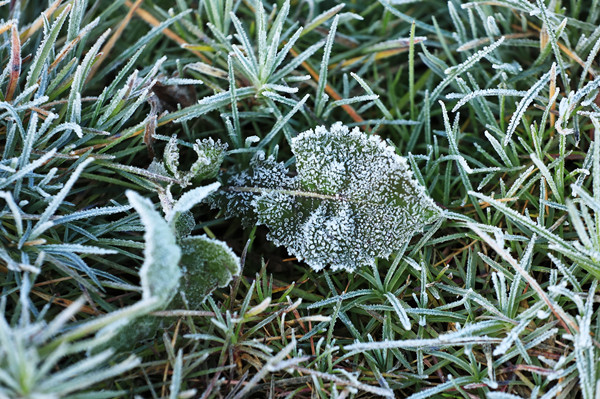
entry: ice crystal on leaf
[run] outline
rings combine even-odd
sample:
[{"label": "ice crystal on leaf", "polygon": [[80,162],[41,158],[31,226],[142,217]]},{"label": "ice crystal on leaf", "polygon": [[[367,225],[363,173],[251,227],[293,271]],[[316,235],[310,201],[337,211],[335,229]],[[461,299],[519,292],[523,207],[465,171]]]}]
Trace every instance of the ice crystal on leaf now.
[{"label": "ice crystal on leaf", "polygon": [[212,198],[213,206],[224,209],[227,216],[240,216],[244,224],[248,226],[256,223],[256,216],[252,202],[256,195],[266,189],[273,189],[292,188],[294,180],[287,176],[288,170],[283,163],[276,162],[274,155],[266,157],[264,152],[259,152],[252,158],[248,169],[232,176],[229,180],[229,184],[231,189]]},{"label": "ice crystal on leaf", "polygon": [[[282,167],[269,166],[266,170],[256,159],[251,170],[231,179],[231,191],[253,197],[252,204],[259,224],[265,224],[269,229],[268,238],[278,245],[287,246],[289,253],[306,262],[315,270],[320,270],[329,265],[334,269],[352,271],[358,267],[373,264],[375,257],[387,257],[426,225],[441,216],[441,211],[414,178],[406,161],[377,136],[368,136],[357,128],[351,131],[339,121],[328,129],[321,127],[303,133],[292,140],[292,150],[296,157],[297,176],[281,178]],[[274,171],[280,182],[278,188],[272,185],[248,187],[247,183],[262,183],[264,179],[256,178],[270,174],[269,170]]]}]

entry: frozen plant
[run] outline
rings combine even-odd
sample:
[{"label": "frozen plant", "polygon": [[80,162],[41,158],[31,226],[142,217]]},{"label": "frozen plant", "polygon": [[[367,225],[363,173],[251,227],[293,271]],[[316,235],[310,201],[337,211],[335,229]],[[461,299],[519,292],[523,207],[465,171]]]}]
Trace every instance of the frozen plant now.
[{"label": "frozen plant", "polygon": [[[240,270],[240,259],[224,242],[204,236],[190,235],[196,223],[190,210],[219,187],[220,183],[213,183],[207,186],[197,187],[184,193],[175,201],[171,194],[171,184],[165,189],[157,189],[165,216],[165,221],[160,217],[160,223],[166,223],[175,234],[181,251],[182,284],[181,289],[181,295],[171,303],[171,307],[185,305],[192,308],[197,308],[216,287],[225,287]],[[177,179],[183,181],[182,188],[194,181],[200,181],[216,177],[220,166],[224,158],[226,146],[218,140],[216,142],[211,138],[196,141],[193,148],[199,158],[191,166],[188,172],[179,171],[179,149],[174,135],[168,142],[163,161],[166,168]]]},{"label": "frozen plant", "polygon": [[358,267],[374,264],[375,257],[387,257],[428,224],[440,217],[441,211],[414,177],[405,159],[396,154],[393,148],[376,136],[369,136],[356,128],[351,131],[339,121],[328,130],[322,126],[302,133],[292,140],[291,146],[296,158],[297,176],[289,177],[283,164],[276,163],[273,157],[265,158],[264,153],[258,153],[251,163],[249,170],[232,177],[226,195],[228,212],[253,211],[257,222],[269,228],[268,238],[278,245],[286,246],[289,253],[306,262],[316,271],[330,265],[333,270],[344,269],[351,272]]},{"label": "frozen plant", "polygon": [[[219,182],[197,187],[182,194],[178,200],[174,200],[170,191],[172,183],[166,189],[155,183],[165,214],[164,218],[155,208],[151,201],[132,191],[126,193],[131,205],[138,213],[145,230],[145,261],[139,271],[144,286],[143,297],[154,296],[161,298],[161,309],[174,309],[183,307],[197,309],[216,287],[226,287],[234,276],[240,273],[240,259],[224,242],[204,236],[197,236],[191,234],[196,223],[190,210],[220,186]],[[216,174],[223,158],[224,147],[211,139],[197,142],[194,147],[199,159],[191,167],[190,172],[179,172],[179,151],[174,136],[169,142],[164,157],[164,163],[154,160],[151,173],[161,173],[167,177],[167,169],[173,173],[177,178],[187,182],[193,178],[204,179]],[[149,315],[137,319],[110,342],[110,346],[124,350],[139,341],[153,337],[161,324],[161,320],[154,316]]]}]

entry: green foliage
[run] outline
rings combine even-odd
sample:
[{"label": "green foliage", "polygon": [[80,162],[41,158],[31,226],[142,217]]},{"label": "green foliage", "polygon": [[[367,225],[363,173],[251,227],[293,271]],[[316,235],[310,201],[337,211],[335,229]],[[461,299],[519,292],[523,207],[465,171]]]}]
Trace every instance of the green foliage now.
[{"label": "green foliage", "polygon": [[[181,219],[189,216],[189,210],[219,187],[219,182],[208,186],[196,188],[185,193],[167,211],[167,221],[155,210],[151,202],[130,190],[126,194],[133,207],[139,214],[145,229],[144,262],[139,271],[142,290],[142,299],[153,298],[157,299],[156,309],[177,308],[182,305],[194,309],[198,308],[216,288],[227,286],[231,280],[240,270],[240,260],[224,242],[204,236],[192,236],[181,228]],[[152,316],[145,316],[139,318],[122,330],[120,334],[111,341],[110,345],[121,350],[132,348],[139,342],[153,338],[161,325],[160,319]]]},{"label": "green foliage", "polygon": [[[196,188],[185,193],[173,204],[172,208],[166,211],[166,217],[172,230],[176,232],[178,236],[177,244],[178,248],[170,254],[171,258],[177,257],[183,277],[180,292],[180,298],[172,304],[172,308],[182,304],[182,300],[186,307],[197,309],[211,292],[217,288],[227,286],[234,275],[238,275],[240,271],[240,260],[224,242],[204,236],[194,236],[180,228],[181,220],[189,216],[189,210],[194,206],[204,200],[219,187],[220,183],[214,183],[208,186]],[[181,253],[181,261],[179,262],[179,253]],[[217,151],[221,150],[217,143]],[[212,151],[212,148],[207,148],[207,151]],[[181,273],[178,268],[177,273]]]},{"label": "green foliage", "polygon": [[220,166],[223,162],[227,145],[222,143],[218,140],[216,143],[212,138],[201,140],[197,140],[193,146],[198,158],[192,165],[189,171],[184,173],[178,170],[179,164],[179,151],[176,136],[172,136],[166,145],[164,157],[164,164],[171,175],[180,182],[179,184],[184,187],[188,185],[193,181],[198,182],[216,177]]},{"label": "green foliage", "polygon": [[[71,359],[81,353],[98,347],[112,335],[105,331],[103,335],[92,339],[79,340],[71,338],[66,334],[53,335],[64,327],[68,318],[78,311],[82,304],[80,300],[55,318],[53,324],[48,325],[42,321],[31,323],[20,323],[12,327],[6,322],[4,308],[0,320],[0,367],[1,371],[0,396],[7,398],[21,398],[26,399],[43,398],[77,398],[83,393],[89,398],[108,398],[123,394],[118,390],[93,390],[94,385],[115,378],[140,365],[140,360],[133,356],[114,364],[114,350],[107,349],[84,359],[73,361]],[[128,316],[123,312],[113,324],[120,324]],[[90,332],[98,331],[101,326],[97,324]],[[52,333],[48,334],[47,328],[53,328]],[[84,325],[78,327],[77,331],[82,329]],[[104,328],[111,328],[111,324]],[[60,367],[59,372],[54,369]]]},{"label": "green foliage", "polygon": [[[44,18],[18,33],[21,25],[17,19],[11,19],[3,26],[10,30],[5,35],[3,64],[6,72],[2,77],[3,142],[0,175],[0,188],[5,190],[2,195],[9,205],[6,215],[12,215],[2,227],[0,256],[14,273],[24,270],[38,272],[51,268],[60,276],[68,276],[84,287],[98,293],[104,283],[126,283],[100,263],[90,262],[90,258],[116,254],[122,250],[117,239],[119,226],[114,223],[114,217],[130,210],[122,196],[112,203],[98,190],[89,196],[84,186],[91,181],[115,182],[111,168],[132,151],[118,152],[114,155],[91,154],[94,148],[105,148],[134,133],[140,126],[130,123],[130,117],[140,110],[151,93],[148,84],[159,72],[155,69],[135,74],[125,83],[125,75],[131,72],[132,64],[127,65],[100,97],[88,98],[84,92],[86,79],[91,79],[90,69],[106,37],[106,33],[99,32],[99,19],[89,20],[76,37],[58,40],[68,21],[69,29],[80,23],[86,5],[76,0],[55,13],[55,18],[42,29]],[[108,99],[117,95],[118,84],[123,84],[128,92],[109,103]],[[35,54],[30,63],[21,63],[25,51]],[[23,14],[10,5],[12,15],[16,18]],[[6,57],[6,49],[10,49],[10,57]],[[80,198],[76,203],[70,202],[74,198]],[[121,223],[126,223],[129,219],[125,217]],[[82,278],[80,272],[90,279]]]},{"label": "green foliage", "polygon": [[[421,1],[143,1],[0,1],[0,298],[0,396],[4,397],[337,398],[367,397],[595,398],[598,394],[598,309],[600,180],[599,103],[600,2],[567,0]],[[217,191],[237,200],[216,211],[205,204]],[[401,195],[425,201],[405,222]],[[405,180],[390,177],[384,162],[402,169]],[[233,178],[224,186],[212,182],[218,171]],[[126,190],[133,198],[144,218],[130,206]],[[349,129],[338,138],[336,120]],[[275,240],[287,247],[293,258],[271,243]]]},{"label": "green foliage", "polygon": [[[124,325],[131,325],[133,320],[146,314],[160,305],[161,299],[157,297],[147,297],[134,304],[119,310],[79,323],[69,322],[82,308],[85,303],[84,297],[77,299],[48,323],[42,319],[45,311],[38,315],[38,320],[31,320],[33,309],[29,308],[28,299],[32,285],[31,277],[25,273],[20,294],[20,301],[16,309],[20,309],[20,317],[11,325],[6,317],[7,309],[6,297],[1,301],[0,332],[0,396],[8,398],[32,399],[41,397],[50,398],[74,398],[78,397],[103,398],[119,396],[125,392],[121,390],[94,389],[94,385],[104,381],[109,381],[139,366],[141,362],[136,356],[132,355],[118,361],[114,350],[106,345],[121,333]],[[88,354],[84,358],[80,354]]]}]

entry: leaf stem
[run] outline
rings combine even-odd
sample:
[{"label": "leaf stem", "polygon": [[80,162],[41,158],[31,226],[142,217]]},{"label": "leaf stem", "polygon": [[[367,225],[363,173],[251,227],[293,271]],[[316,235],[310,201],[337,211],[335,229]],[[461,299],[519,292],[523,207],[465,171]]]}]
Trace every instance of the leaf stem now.
[{"label": "leaf stem", "polygon": [[276,192],[287,195],[321,199],[326,199],[339,201],[348,200],[348,198],[343,197],[338,194],[334,195],[330,195],[304,191],[297,190],[275,189],[259,187],[229,187],[225,189],[227,190],[241,192],[260,193],[258,194]]}]

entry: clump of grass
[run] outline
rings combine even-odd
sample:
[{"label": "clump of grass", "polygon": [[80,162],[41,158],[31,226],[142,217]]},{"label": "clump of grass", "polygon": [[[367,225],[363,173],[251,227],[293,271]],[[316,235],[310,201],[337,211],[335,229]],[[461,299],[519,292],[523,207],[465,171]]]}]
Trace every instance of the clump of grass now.
[{"label": "clump of grass", "polygon": [[[62,397],[284,397],[466,397],[511,398],[596,397],[599,391],[597,281],[600,276],[600,250],[597,214],[600,210],[600,148],[594,135],[600,127],[598,63],[600,4],[549,0],[450,1],[441,6],[437,1],[320,2],[204,1],[197,7],[190,2],[96,2],[59,0],[49,3],[0,1],[0,152],[0,269],[3,273],[0,372],[0,392],[6,396],[33,397],[35,392]],[[375,258],[371,266],[356,266],[354,272],[315,270],[268,242],[264,227],[247,224],[197,201],[231,176],[245,172],[262,153],[280,171],[302,172],[293,152],[295,137],[301,132],[339,122],[379,137],[408,161],[415,180],[436,203],[440,216],[422,234],[395,244],[389,259]],[[193,302],[180,293],[198,284],[175,277],[189,270],[176,254],[190,238],[202,239],[193,252],[212,243],[222,249],[219,261],[243,268],[228,286],[206,294],[229,279],[209,284]],[[117,342],[134,320],[150,321],[144,338],[124,345]],[[171,265],[170,272],[147,273],[154,249],[160,253],[158,266]],[[161,230],[171,238],[153,242],[141,232]],[[140,218],[125,194],[126,188],[141,193],[128,196],[147,217]],[[79,372],[81,384],[65,382],[63,377]],[[164,216],[150,204],[160,204]]]}]

